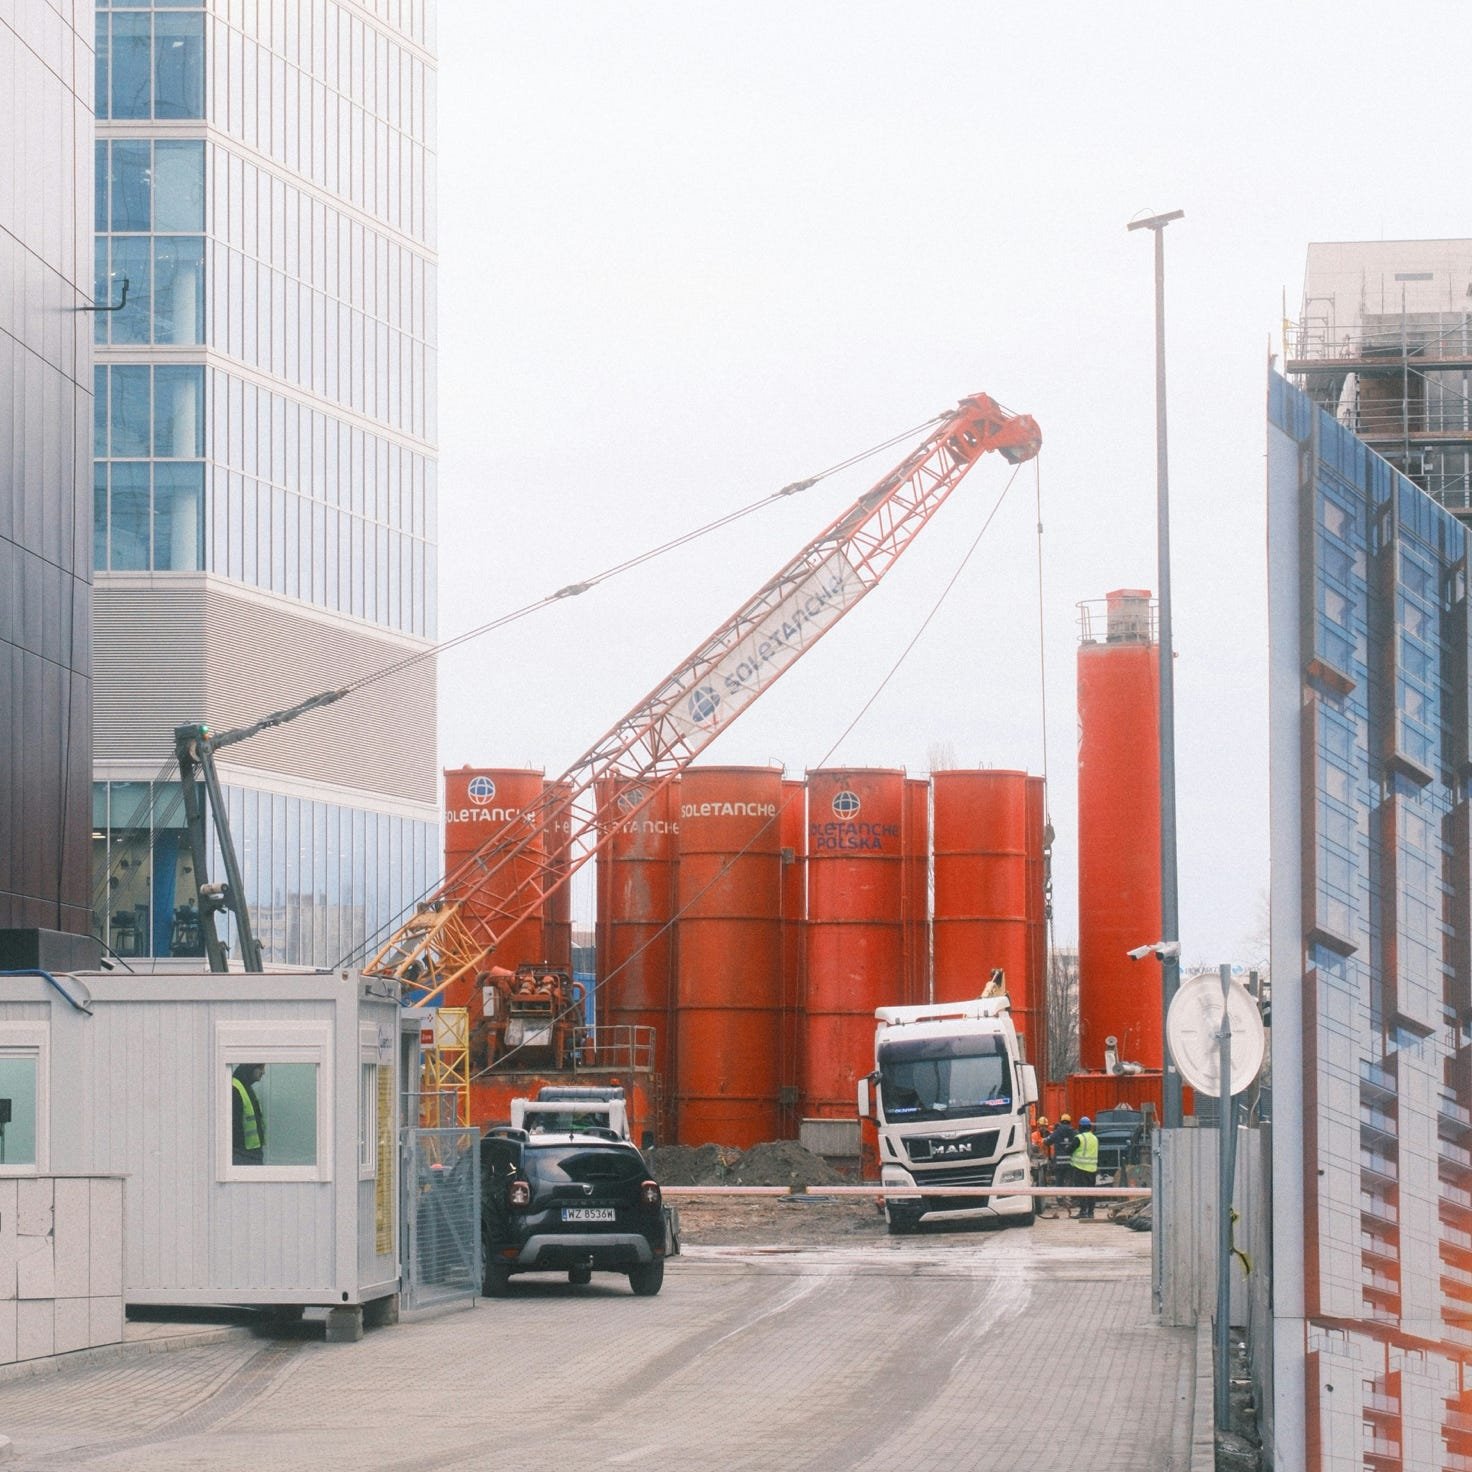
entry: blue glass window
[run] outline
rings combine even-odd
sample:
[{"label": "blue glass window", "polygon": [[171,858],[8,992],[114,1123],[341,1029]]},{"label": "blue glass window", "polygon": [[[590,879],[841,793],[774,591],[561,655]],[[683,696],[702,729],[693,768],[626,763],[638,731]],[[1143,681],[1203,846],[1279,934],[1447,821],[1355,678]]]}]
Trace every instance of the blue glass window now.
[{"label": "blue glass window", "polygon": [[146,14],[119,14],[111,18],[110,84],[107,90],[110,106],[108,115],[115,119],[134,119],[149,118],[151,110],[151,17]]},{"label": "blue glass window", "polygon": [[116,140],[111,144],[110,181],[110,211],[109,228],[114,231],[131,232],[147,232],[151,224],[151,145],[149,140]]},{"label": "blue glass window", "polygon": [[152,316],[152,294],[150,274],[150,243],[147,237],[114,237],[111,250],[111,281],[101,300],[114,301],[125,277],[129,283],[127,301],[121,310],[107,314],[98,314],[100,320],[111,326],[111,341],[116,344],[140,344],[149,342]]},{"label": "blue glass window", "polygon": [[110,469],[110,568],[115,571],[147,569],[149,564],[150,516],[149,465],[145,462],[112,462]]},{"label": "blue glass window", "polygon": [[162,118],[197,118],[203,116],[204,61],[203,40],[203,15],[158,16],[154,17],[154,55],[155,61],[154,98],[155,116]]},{"label": "blue glass window", "polygon": [[158,140],[154,145],[153,184],[153,228],[160,232],[198,232],[204,229],[204,143],[200,140]]},{"label": "blue glass window", "polygon": [[150,398],[148,365],[114,365],[110,371],[111,384],[109,399],[110,421],[110,454],[121,458],[144,457],[150,453]]},{"label": "blue glass window", "polygon": [[203,466],[197,462],[176,464],[159,464],[154,467],[154,531],[153,566],[158,570],[191,571],[202,568],[204,523],[203,508]]},{"label": "blue glass window", "polygon": [[156,458],[198,458],[204,455],[204,415],[203,411],[204,371],[202,365],[161,365],[154,369],[153,453]]},{"label": "blue glass window", "polygon": [[156,237],[154,243],[153,320],[153,341],[160,343],[195,344],[202,341],[204,296],[204,241],[199,237]]}]

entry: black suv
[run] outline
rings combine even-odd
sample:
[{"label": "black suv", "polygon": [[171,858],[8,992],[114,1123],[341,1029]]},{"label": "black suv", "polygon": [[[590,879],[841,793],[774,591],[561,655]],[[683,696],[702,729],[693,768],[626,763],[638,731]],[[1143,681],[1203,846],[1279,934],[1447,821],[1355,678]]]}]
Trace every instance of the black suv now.
[{"label": "black suv", "polygon": [[587,1284],[594,1270],[627,1274],[634,1294],[651,1297],[661,1289],[667,1245],[666,1220],[659,1186],[637,1148],[610,1130],[595,1129],[573,1133],[534,1133],[498,1126],[481,1138],[483,1283],[486,1296],[503,1296],[512,1273],[563,1271],[571,1284]]}]

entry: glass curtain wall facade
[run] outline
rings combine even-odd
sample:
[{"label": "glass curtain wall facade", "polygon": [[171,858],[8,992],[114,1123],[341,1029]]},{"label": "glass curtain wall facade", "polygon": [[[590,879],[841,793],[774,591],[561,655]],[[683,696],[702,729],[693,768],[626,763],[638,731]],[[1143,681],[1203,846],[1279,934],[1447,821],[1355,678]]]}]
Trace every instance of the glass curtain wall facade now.
[{"label": "glass curtain wall facade", "polygon": [[69,0],[29,0],[4,7],[0,20],[0,348],[0,894],[0,928],[45,928],[85,935],[90,929],[87,790],[91,772],[90,554],[87,523],[92,376],[91,305],[92,33]]},{"label": "glass curtain wall facade", "polygon": [[[167,791],[173,725],[201,718],[214,728],[236,726],[424,650],[435,639],[434,24],[432,0],[308,0],[243,6],[230,0],[96,0],[95,281],[117,310],[95,316],[92,554],[98,589],[99,707],[93,817],[93,925],[124,955],[198,954],[194,885],[177,794]],[[434,880],[439,845],[433,673],[428,661],[400,680],[218,755],[257,930],[268,961],[329,965],[393,919]]]},{"label": "glass curtain wall facade", "polygon": [[1472,631],[1467,528],[1304,395],[1274,374],[1268,392],[1273,791],[1274,1348],[1276,1465],[1320,1469],[1472,1467],[1472,798]]}]

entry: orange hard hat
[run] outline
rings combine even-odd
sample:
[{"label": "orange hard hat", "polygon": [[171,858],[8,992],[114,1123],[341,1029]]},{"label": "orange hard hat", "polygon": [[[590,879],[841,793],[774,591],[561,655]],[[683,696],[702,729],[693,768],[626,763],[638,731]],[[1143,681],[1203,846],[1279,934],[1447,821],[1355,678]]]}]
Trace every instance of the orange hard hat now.
[{"label": "orange hard hat", "polygon": [[1072,1117],[1069,1113],[1065,1113],[1060,1116],[1060,1122],[1072,1122]]}]

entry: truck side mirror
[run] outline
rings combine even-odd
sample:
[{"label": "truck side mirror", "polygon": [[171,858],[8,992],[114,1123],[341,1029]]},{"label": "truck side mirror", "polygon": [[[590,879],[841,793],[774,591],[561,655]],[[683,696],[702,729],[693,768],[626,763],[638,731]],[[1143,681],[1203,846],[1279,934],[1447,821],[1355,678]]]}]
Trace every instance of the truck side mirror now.
[{"label": "truck side mirror", "polygon": [[1020,1067],[1023,1103],[1027,1105],[1036,1104],[1039,1100],[1039,1092],[1036,1071],[1034,1065],[1024,1064]]},{"label": "truck side mirror", "polygon": [[868,1076],[860,1078],[857,1082],[857,1112],[860,1119],[867,1119],[872,1117],[870,1082]]}]

